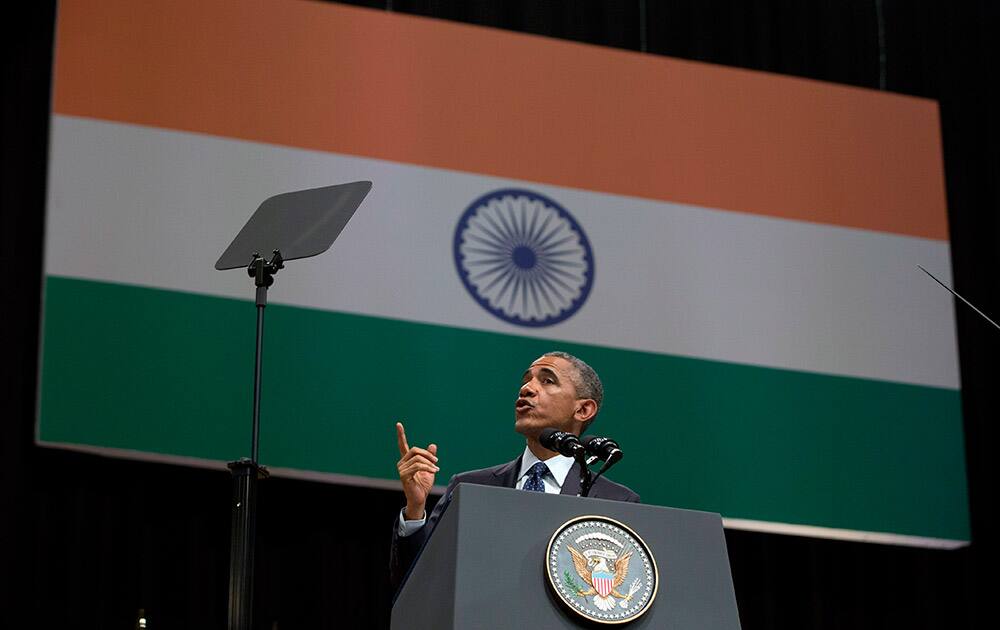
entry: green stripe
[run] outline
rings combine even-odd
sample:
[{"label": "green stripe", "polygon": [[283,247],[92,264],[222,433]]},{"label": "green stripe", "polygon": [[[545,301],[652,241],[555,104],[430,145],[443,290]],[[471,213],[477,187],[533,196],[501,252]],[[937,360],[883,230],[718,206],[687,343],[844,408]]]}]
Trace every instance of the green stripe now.
[{"label": "green stripe", "polygon": [[[267,308],[262,409],[261,461],[270,466],[393,479],[397,454],[393,422],[404,419],[413,444],[439,443],[443,484],[454,472],[511,460],[524,446],[512,429],[514,402],[521,372],[542,352],[559,347],[582,357],[598,369],[606,386],[606,407],[593,429],[618,437],[628,455],[611,476],[638,491],[647,503],[721,512],[728,517],[960,540],[969,538],[960,396],[953,390],[789,371],[543,340],[354,315],[274,305]],[[251,302],[49,276],[46,286],[39,438],[44,442],[65,442],[224,460],[248,455],[255,313]]]}]

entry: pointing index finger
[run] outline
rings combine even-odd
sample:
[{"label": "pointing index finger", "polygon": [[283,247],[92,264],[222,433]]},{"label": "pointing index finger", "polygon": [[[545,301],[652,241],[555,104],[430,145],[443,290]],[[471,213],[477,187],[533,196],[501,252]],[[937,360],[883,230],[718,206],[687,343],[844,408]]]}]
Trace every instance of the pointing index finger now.
[{"label": "pointing index finger", "polygon": [[401,422],[396,423],[397,434],[397,438],[399,450],[401,455],[405,455],[409,449],[407,441],[405,434],[405,430]]}]

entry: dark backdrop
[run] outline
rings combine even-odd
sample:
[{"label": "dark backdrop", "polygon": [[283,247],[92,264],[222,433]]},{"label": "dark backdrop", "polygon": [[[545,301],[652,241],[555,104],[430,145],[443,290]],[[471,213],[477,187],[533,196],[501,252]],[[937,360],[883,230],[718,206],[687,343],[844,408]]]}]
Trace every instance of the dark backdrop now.
[{"label": "dark backdrop", "polygon": [[[103,458],[34,447],[33,440],[52,41],[55,7],[45,1],[26,3],[3,20],[2,141],[0,164],[0,287],[2,302],[0,381],[0,625],[46,627],[133,628],[138,609],[145,608],[152,628],[223,628],[226,614],[230,485],[228,473]],[[912,0],[643,0],[590,2],[389,0],[356,4],[612,46],[935,98],[941,106],[954,276],[957,289],[993,316],[1000,314],[997,289],[1000,146],[996,76],[1000,11],[992,0],[919,2]],[[729,531],[727,537],[743,628],[975,628],[988,624],[992,592],[984,581],[997,558],[995,538],[986,515],[996,492],[991,455],[995,438],[997,332],[963,308],[957,312],[972,520],[972,546],[955,551],[939,551]],[[401,501],[400,493],[273,479],[261,488],[256,620],[260,628],[385,627],[388,613],[385,590],[388,527]],[[393,437],[366,446],[391,469],[396,457]]]}]

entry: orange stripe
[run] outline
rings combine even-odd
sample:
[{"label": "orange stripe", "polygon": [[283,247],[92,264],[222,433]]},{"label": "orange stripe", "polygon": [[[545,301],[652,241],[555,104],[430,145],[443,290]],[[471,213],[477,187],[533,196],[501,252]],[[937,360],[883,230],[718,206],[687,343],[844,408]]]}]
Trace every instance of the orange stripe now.
[{"label": "orange stripe", "polygon": [[159,2],[66,0],[60,3],[54,100],[55,112],[405,162],[640,197],[947,240],[943,171],[936,102],[926,100],[356,8],[308,2],[213,0]]}]

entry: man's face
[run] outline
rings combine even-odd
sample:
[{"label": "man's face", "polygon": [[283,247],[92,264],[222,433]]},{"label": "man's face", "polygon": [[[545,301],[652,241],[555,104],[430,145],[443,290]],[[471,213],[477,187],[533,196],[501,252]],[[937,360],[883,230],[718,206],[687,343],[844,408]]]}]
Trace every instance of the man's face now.
[{"label": "man's face", "polygon": [[551,427],[561,431],[577,433],[588,413],[578,399],[573,379],[575,368],[566,360],[560,357],[543,356],[534,362],[522,376],[522,383],[515,406],[515,430],[527,437],[536,438],[543,429]]}]

